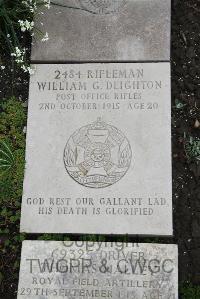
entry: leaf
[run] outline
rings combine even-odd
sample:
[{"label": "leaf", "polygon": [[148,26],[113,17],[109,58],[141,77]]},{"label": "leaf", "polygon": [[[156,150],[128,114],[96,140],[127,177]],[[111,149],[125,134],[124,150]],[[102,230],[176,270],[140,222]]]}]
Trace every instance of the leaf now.
[{"label": "leaf", "polygon": [[1,212],[1,216],[6,216],[7,214],[7,209],[5,207]]},{"label": "leaf", "polygon": [[185,145],[185,151],[188,158],[189,159],[191,160],[192,159],[200,160],[200,139],[198,138],[194,138],[191,136],[186,140]]},{"label": "leaf", "polygon": [[14,156],[9,146],[2,140],[0,140],[0,169],[6,170],[4,169],[9,169],[14,165],[15,159],[14,161]]},{"label": "leaf", "polygon": [[181,109],[185,106],[187,105],[182,103],[177,99],[175,101],[175,106],[177,109]]},{"label": "leaf", "polygon": [[10,240],[8,239],[4,242],[5,246],[9,246],[10,242]]},{"label": "leaf", "polygon": [[129,145],[127,145],[124,150],[120,153],[119,162],[120,167],[128,167],[128,166],[130,162],[131,157],[131,153]]},{"label": "leaf", "polygon": [[67,148],[66,147],[65,155],[65,159],[66,163],[68,166],[72,166],[76,165],[78,155],[77,151],[77,147],[74,152],[70,146],[69,144]]}]

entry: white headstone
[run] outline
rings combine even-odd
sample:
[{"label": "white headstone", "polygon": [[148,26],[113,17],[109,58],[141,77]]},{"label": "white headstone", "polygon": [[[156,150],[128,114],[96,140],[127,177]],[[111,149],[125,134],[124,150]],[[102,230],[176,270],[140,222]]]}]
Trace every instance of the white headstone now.
[{"label": "white headstone", "polygon": [[172,235],[171,155],[170,63],[140,63],[136,64],[124,63],[122,64],[93,64],[37,65],[36,73],[31,77],[28,115],[26,157],[26,166],[22,208],[21,231],[33,233],[78,233],[164,235]]},{"label": "white headstone", "polygon": [[170,57],[170,10],[171,0],[53,0],[50,9],[43,9],[44,14],[39,14],[36,18],[35,22],[36,30],[40,29],[45,34],[47,31],[50,39],[45,42],[41,42],[39,38],[35,38],[32,50],[32,60],[37,61],[116,61],[160,60],[169,61]]},{"label": "white headstone", "polygon": [[44,299],[67,298],[73,299],[86,298],[140,299],[178,299],[178,254],[176,245],[166,244],[143,244],[109,243],[65,242],[47,241],[23,241],[21,261],[18,294],[17,299]]}]

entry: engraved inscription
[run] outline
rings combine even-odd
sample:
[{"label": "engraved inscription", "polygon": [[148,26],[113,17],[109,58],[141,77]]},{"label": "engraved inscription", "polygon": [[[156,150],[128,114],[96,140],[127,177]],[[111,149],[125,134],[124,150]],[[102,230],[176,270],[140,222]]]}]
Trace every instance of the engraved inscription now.
[{"label": "engraved inscription", "polygon": [[80,0],[81,6],[85,9],[94,13],[99,14],[110,14],[116,12],[121,8],[123,7],[126,1],[127,0]]},{"label": "engraved inscription", "polygon": [[125,174],[130,166],[132,153],[131,152],[131,148],[128,139],[116,128],[103,122],[99,117],[96,122],[85,126],[76,131],[69,139],[64,150],[64,163],[67,171],[72,178],[79,183],[87,187],[96,188],[101,188],[109,186],[120,180]]}]

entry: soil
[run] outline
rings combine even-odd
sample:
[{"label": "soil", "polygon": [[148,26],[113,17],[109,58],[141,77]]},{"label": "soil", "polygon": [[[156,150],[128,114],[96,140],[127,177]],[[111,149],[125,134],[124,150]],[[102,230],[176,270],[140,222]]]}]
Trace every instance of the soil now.
[{"label": "soil", "polygon": [[[200,164],[187,159],[184,148],[184,136],[196,136],[200,137],[200,127],[197,125],[200,120],[200,80],[199,82],[200,70],[200,4],[200,0],[175,0],[172,9],[172,141],[173,163],[173,193],[174,215],[174,240],[179,246],[179,281],[192,281],[193,283],[200,284]],[[174,107],[176,99],[185,105],[181,111]]]},{"label": "soil", "polygon": [[[148,238],[148,241],[164,243],[177,243],[179,247],[179,279],[180,285],[184,282],[192,282],[193,284],[200,285],[200,161],[193,159],[189,159],[185,150],[185,141],[188,136],[200,137],[200,31],[200,0],[174,0],[172,6],[172,80],[172,147],[173,169],[173,190],[174,220],[174,237],[161,239],[159,238]],[[11,96],[13,94],[25,101],[28,99],[28,76],[14,69],[9,58],[6,64],[6,69],[0,73],[0,98]],[[6,261],[6,265],[3,270],[6,279],[0,299],[10,298],[16,298],[16,294],[18,277],[18,271],[13,275],[12,266],[20,252],[20,248],[15,252],[8,252],[0,257]],[[141,242],[143,241],[147,242],[147,238],[129,237],[129,241]],[[26,239],[36,239],[35,235],[28,235]],[[108,240],[118,240],[113,236],[105,238]],[[181,108],[177,107],[177,103],[181,103]],[[73,240],[78,237],[72,237]]]}]

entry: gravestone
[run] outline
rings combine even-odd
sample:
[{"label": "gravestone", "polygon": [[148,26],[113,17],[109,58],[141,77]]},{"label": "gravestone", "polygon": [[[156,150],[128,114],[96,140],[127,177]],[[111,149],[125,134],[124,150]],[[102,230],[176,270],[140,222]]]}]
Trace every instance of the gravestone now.
[{"label": "gravestone", "polygon": [[41,43],[39,39],[35,39],[32,49],[32,61],[98,61],[136,61],[140,60],[161,61],[169,61],[170,57],[170,0],[53,0],[50,9],[44,10],[44,14],[38,15],[35,21],[35,27],[43,32],[48,32],[50,38],[47,42]]},{"label": "gravestone", "polygon": [[136,63],[94,64],[77,64],[37,65],[36,73],[31,77],[30,88],[27,131],[26,158],[26,166],[23,196],[21,224],[21,231],[32,233],[70,233],[115,234],[172,235],[171,153],[171,135],[170,118],[171,114],[170,67],[170,63]]},{"label": "gravestone", "polygon": [[67,242],[47,241],[23,241],[21,261],[18,294],[18,299],[29,298],[40,299],[71,298],[69,299],[86,298],[143,299],[178,299],[178,259],[177,246],[169,244],[134,244],[118,243]]}]

